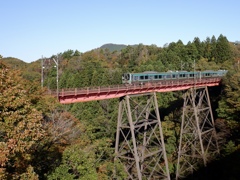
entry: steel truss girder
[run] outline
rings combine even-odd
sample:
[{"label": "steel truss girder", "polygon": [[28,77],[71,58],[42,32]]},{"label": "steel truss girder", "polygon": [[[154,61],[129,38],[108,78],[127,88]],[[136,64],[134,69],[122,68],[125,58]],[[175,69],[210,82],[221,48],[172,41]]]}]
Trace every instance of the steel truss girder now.
[{"label": "steel truss girder", "polygon": [[147,93],[149,94],[133,95],[128,95],[121,98],[119,103],[118,120],[115,149],[115,160],[122,163],[128,176],[128,179],[136,179],[140,180],[145,179],[170,179],[168,164],[164,141],[156,95],[156,93]]},{"label": "steel truss girder", "polygon": [[209,95],[207,87],[203,87],[201,88],[192,88],[187,91],[184,95],[184,99],[182,119],[181,125],[179,145],[178,154],[178,158],[176,172],[176,179],[180,179],[183,178],[197,169],[198,167],[204,165],[205,167],[207,163],[219,153],[219,149],[218,144],[214,122]]}]

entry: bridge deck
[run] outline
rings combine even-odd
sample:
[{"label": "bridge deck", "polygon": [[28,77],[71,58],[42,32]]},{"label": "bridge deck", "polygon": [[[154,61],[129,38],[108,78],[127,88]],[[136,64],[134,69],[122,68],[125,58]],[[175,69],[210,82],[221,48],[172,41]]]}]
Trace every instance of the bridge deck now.
[{"label": "bridge deck", "polygon": [[[109,99],[114,98],[118,98],[126,95],[135,94],[140,94],[152,92],[166,92],[183,90],[188,89],[192,87],[215,86],[218,86],[221,80],[221,77],[216,77],[214,78],[197,79],[185,80],[168,80],[155,83],[148,83],[144,85],[128,85],[130,86],[123,85],[119,85],[104,87],[96,87],[80,89],[77,88],[73,89],[62,89],[59,93],[59,99],[60,103],[65,104],[80,102],[85,102],[89,101]],[[56,95],[56,92],[51,92],[51,94]]]}]

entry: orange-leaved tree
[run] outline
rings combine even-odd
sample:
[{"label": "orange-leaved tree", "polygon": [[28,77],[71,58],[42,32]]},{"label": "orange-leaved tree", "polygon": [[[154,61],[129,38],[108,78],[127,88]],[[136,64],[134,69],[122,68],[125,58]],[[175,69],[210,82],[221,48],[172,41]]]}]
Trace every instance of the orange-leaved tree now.
[{"label": "orange-leaved tree", "polygon": [[[0,62],[0,179],[19,179],[20,177],[25,178],[31,177],[33,179],[38,179],[38,177],[31,166],[31,161],[34,155],[34,152],[40,141],[44,138],[45,132],[42,126],[42,121],[43,117],[41,112],[35,108],[34,101],[36,101],[36,94],[41,93],[40,90],[38,93],[37,88],[33,90],[31,85],[29,85],[29,82],[21,78],[20,72],[12,70],[10,70],[7,66]],[[35,93],[35,96],[34,96],[29,93]]]}]

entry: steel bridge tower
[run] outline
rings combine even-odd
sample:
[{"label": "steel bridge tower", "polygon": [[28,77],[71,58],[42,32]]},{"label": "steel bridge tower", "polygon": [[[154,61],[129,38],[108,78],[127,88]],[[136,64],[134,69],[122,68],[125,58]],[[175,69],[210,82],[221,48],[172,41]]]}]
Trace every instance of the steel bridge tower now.
[{"label": "steel bridge tower", "polygon": [[128,175],[128,179],[135,179],[139,180],[146,179],[166,179],[170,180],[170,177],[166,152],[165,147],[163,134],[161,124],[160,117],[156,95],[156,93],[147,93],[149,94],[133,95],[127,95],[121,98],[120,98],[118,114],[118,120],[116,136],[115,153],[115,161],[120,162],[124,167],[125,171]]},{"label": "steel bridge tower", "polygon": [[219,153],[219,149],[217,140],[216,133],[210,101],[207,87],[203,87],[201,88],[192,88],[186,91],[184,95],[184,101],[182,118],[179,144],[177,165],[176,172],[176,179],[180,179],[195,171],[200,165],[206,166],[207,162],[214,158],[214,156]]}]

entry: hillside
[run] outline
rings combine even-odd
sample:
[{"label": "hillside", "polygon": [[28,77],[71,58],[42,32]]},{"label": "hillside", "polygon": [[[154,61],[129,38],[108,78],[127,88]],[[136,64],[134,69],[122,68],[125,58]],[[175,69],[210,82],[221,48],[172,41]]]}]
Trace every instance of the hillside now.
[{"label": "hillside", "polygon": [[26,67],[27,65],[27,63],[17,58],[9,57],[5,57],[7,58],[2,58],[1,61],[3,62],[11,68],[14,69],[18,68],[22,69]]},{"label": "hillside", "polygon": [[[69,49],[62,53],[51,56],[58,59],[58,68],[55,67],[56,63],[51,59],[44,60],[40,59],[31,63],[27,63],[15,58],[6,58],[0,59],[0,80],[1,84],[0,89],[0,179],[94,179],[113,179],[117,172],[118,179],[127,179],[127,173],[132,173],[136,177],[136,167],[131,167],[129,172],[125,172],[124,163],[114,161],[115,157],[114,146],[119,139],[115,138],[119,115],[119,99],[113,99],[65,105],[58,104],[56,97],[50,96],[45,93],[56,92],[56,88],[61,93],[65,93],[65,89],[71,88],[76,90],[81,88],[91,90],[92,87],[109,87],[118,85],[122,83],[122,74],[128,72],[138,72],[151,71],[166,72],[170,70],[178,71],[181,67],[183,71],[192,71],[195,61],[195,70],[202,71],[209,69],[225,69],[229,71],[219,87],[209,87],[209,93],[215,123],[219,149],[221,153],[217,159],[213,156],[207,155],[208,166],[202,169],[200,159],[193,165],[196,171],[185,179],[239,179],[240,159],[240,137],[239,133],[240,125],[239,119],[240,115],[240,74],[238,60],[240,60],[240,44],[229,43],[226,37],[222,35],[217,38],[214,37],[201,41],[197,38],[185,45],[180,41],[171,43],[163,48],[152,45],[128,45],[106,44],[100,48],[83,53]],[[166,144],[165,149],[167,154],[170,174],[175,177],[178,160],[178,153],[180,138],[181,123],[183,112],[183,92],[166,92],[157,94],[158,107],[161,116],[163,133]],[[136,97],[140,102],[136,109],[132,111],[136,121],[135,117],[146,118],[144,109],[148,106],[143,106],[145,101],[149,104],[145,97]],[[149,133],[150,127],[144,131],[140,130],[136,131],[137,143],[137,149],[141,147],[143,132]],[[199,151],[198,147],[189,146],[188,152],[194,154]],[[131,131],[123,129],[122,137],[132,143],[130,138],[124,136]],[[209,110],[202,112],[204,118],[208,120]],[[150,159],[146,159],[144,166],[152,165]],[[144,175],[148,175],[154,167],[150,166]],[[122,117],[127,122],[127,115],[124,110]],[[113,47],[124,48],[120,51],[113,51]],[[190,136],[189,141],[194,142],[196,136]],[[124,145],[124,150],[129,147],[121,143],[119,147]],[[213,146],[207,150],[217,150]],[[129,157],[135,156],[129,151]],[[157,179],[159,172],[154,173]],[[155,107],[148,107],[151,111]],[[153,114],[149,120],[152,122]]]}]

